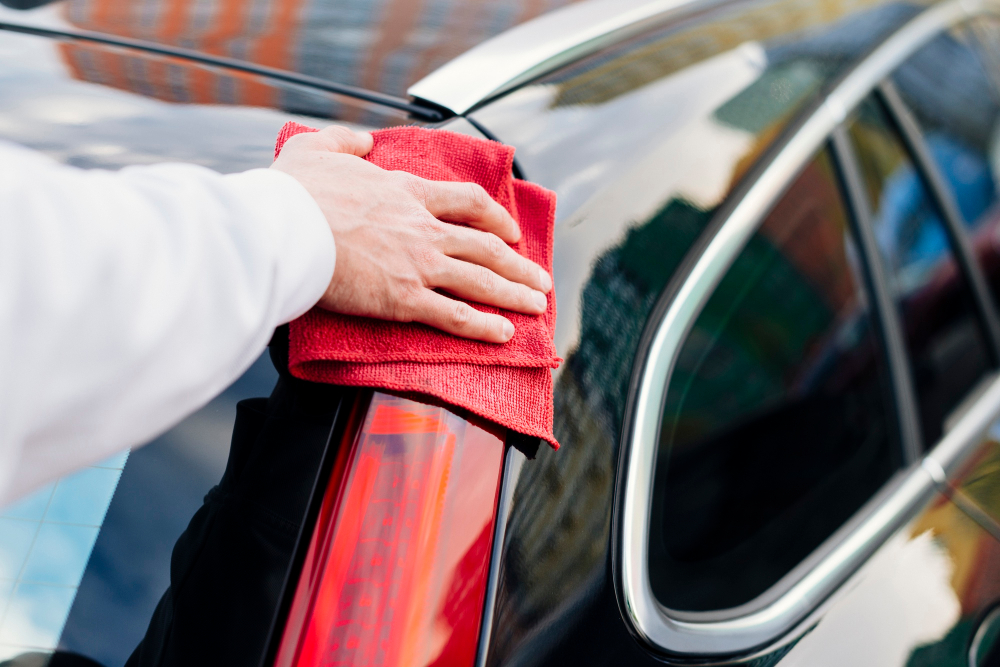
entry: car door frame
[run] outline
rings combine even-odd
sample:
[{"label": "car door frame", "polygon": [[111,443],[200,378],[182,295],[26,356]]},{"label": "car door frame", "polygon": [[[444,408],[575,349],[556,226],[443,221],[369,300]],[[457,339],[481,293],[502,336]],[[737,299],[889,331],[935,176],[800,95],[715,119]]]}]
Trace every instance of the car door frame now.
[{"label": "car door frame", "polygon": [[[995,378],[930,452],[922,454],[915,398],[898,317],[889,297],[870,238],[864,253],[874,275],[874,299],[892,371],[906,464],[854,517],[774,587],[754,601],[736,609],[694,614],[667,610],[654,597],[648,575],[648,532],[660,416],[673,364],[688,331],[717,284],[765,216],[816,152],[831,141],[845,182],[850,208],[857,208],[859,183],[850,184],[852,167],[842,127],[850,112],[873,91],[890,111],[919,170],[942,211],[961,267],[972,287],[994,361],[1000,353],[996,310],[957,216],[957,209],[916,128],[895,117],[903,107],[887,79],[916,51],[944,31],[977,16],[1000,13],[1000,7],[984,0],[949,0],[924,10],[876,47],[792,126],[757,166],[755,175],[735,190],[687,256],[656,305],[643,334],[633,373],[619,462],[613,522],[612,568],[619,606],[628,630],[654,654],[745,657],[763,647],[793,640],[808,628],[821,604],[936,491],[945,488],[947,473],[957,467],[1000,413],[1000,379]],[[854,212],[864,227],[864,208]]]}]

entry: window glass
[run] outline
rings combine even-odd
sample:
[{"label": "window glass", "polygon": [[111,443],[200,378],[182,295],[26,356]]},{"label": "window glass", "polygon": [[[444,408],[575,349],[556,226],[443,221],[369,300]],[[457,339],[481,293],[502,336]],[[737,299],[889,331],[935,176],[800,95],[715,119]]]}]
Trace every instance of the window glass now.
[{"label": "window glass", "polygon": [[915,116],[924,133],[928,147],[943,176],[949,183],[966,224],[975,231],[978,249],[995,291],[1000,281],[1000,256],[989,239],[996,234],[1000,215],[997,198],[997,169],[1000,146],[1000,106],[997,95],[1000,83],[1000,27],[994,19],[982,18],[941,34],[913,55],[893,76],[897,89]]},{"label": "window glass", "polygon": [[989,355],[969,287],[958,267],[944,224],[923,180],[916,170],[898,135],[880,105],[870,97],[859,108],[849,127],[871,203],[873,230],[882,257],[889,289],[898,306],[917,394],[924,444],[928,449],[938,441],[953,410],[989,370]]},{"label": "window glass", "polygon": [[[58,650],[80,654],[105,667],[122,667],[149,629],[155,608],[170,583],[172,550],[212,487],[219,482],[226,465],[237,402],[250,396],[268,393],[278,377],[266,353],[220,396],[151,443],[80,470],[0,509],[0,665],[44,664],[38,655]],[[227,562],[227,571],[244,572],[256,552],[240,541],[241,561],[238,567]],[[231,522],[213,524],[213,534],[231,540],[234,534]],[[242,599],[233,601],[232,608],[240,610],[237,623],[247,623],[249,606]],[[273,483],[278,465],[262,456]],[[283,441],[280,452],[285,460],[295,448]],[[70,664],[71,659],[61,656],[50,664]],[[218,634],[227,624],[215,623],[211,630]],[[174,561],[174,567],[190,568],[190,564]],[[248,579],[240,583],[255,591]],[[303,465],[303,476],[311,471]]]},{"label": "window glass", "polygon": [[127,458],[124,453],[65,477],[15,502],[0,509],[0,660],[34,650],[55,649],[84,573]]},{"label": "window glass", "polygon": [[650,566],[652,588],[668,609],[696,611],[729,608],[747,603],[777,582],[837,529],[893,474],[900,461],[887,369],[869,311],[857,251],[832,163],[825,150],[807,166],[734,262],[697,319],[680,352],[669,382],[662,423],[652,512]]}]

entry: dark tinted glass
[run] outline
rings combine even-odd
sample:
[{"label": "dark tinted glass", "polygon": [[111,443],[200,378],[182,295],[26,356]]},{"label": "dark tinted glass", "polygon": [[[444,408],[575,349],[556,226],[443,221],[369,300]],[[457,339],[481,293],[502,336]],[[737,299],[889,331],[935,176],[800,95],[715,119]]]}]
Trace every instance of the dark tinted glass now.
[{"label": "dark tinted glass", "polygon": [[889,478],[899,463],[887,373],[865,297],[858,256],[831,161],[825,151],[810,163],[750,240],[707,303],[683,345],[670,379],[663,418],[654,494],[650,558],[651,582],[660,601],[671,609],[696,611],[729,608],[748,602],[774,584],[836,530]]},{"label": "dark tinted glass", "polygon": [[942,175],[949,184],[964,220],[973,237],[973,244],[995,296],[1000,292],[1000,246],[995,241],[1000,221],[997,193],[997,162],[1000,157],[1000,108],[997,93],[1000,88],[1000,24],[992,18],[981,18],[942,34],[915,54],[894,74],[893,79],[901,95],[914,114]]},{"label": "dark tinted glass", "polygon": [[945,226],[922,178],[916,170],[897,133],[876,101],[870,99],[861,105],[849,127],[871,202],[874,233],[885,267],[889,290],[898,305],[917,391],[924,444],[929,448],[941,437],[950,413],[989,370],[989,356],[969,287],[958,267]]}]

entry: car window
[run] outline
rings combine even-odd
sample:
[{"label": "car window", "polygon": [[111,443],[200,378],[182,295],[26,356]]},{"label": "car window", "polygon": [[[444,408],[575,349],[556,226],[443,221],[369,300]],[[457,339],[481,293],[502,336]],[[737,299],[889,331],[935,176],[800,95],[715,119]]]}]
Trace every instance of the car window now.
[{"label": "car window", "polygon": [[3,508],[0,512],[0,660],[33,650],[55,648],[75,597],[109,505],[128,458],[126,452],[63,478]]},{"label": "car window", "polygon": [[153,611],[170,582],[171,554],[179,537],[225,469],[237,402],[249,396],[267,395],[278,377],[266,353],[237,381],[206,406],[146,446],[116,456],[65,477],[0,510],[0,664],[7,659],[57,648],[81,654],[106,667],[123,666],[149,628]]},{"label": "car window", "polygon": [[964,222],[972,232],[976,251],[995,298],[1000,294],[1000,245],[996,241],[1000,228],[1000,210],[997,193],[997,169],[1000,163],[1000,24],[995,19],[983,17],[943,33],[914,54],[892,77],[898,91],[913,113],[924,134],[928,148],[942,175],[950,186]]},{"label": "car window", "polygon": [[663,413],[654,489],[649,558],[652,588],[662,604],[674,610],[703,611],[741,606],[766,591],[816,548],[870,498],[901,464],[886,364],[870,312],[859,257],[835,170],[826,149],[809,163],[745,247],[712,294],[681,347],[669,383]]},{"label": "car window", "polygon": [[889,290],[898,307],[917,395],[924,446],[930,448],[941,437],[950,414],[975,385],[990,371],[989,356],[969,286],[959,268],[939,211],[884,110],[872,97],[859,107],[848,127],[871,203],[874,236],[884,264]]}]

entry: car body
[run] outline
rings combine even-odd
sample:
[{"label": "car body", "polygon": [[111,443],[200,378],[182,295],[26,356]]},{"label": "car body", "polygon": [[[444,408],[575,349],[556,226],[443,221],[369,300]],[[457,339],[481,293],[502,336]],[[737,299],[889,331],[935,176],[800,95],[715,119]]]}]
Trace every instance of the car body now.
[{"label": "car body", "polygon": [[[1000,209],[997,202],[1000,101],[1000,6],[990,2],[604,1],[576,3],[505,31],[542,4],[427,10],[412,1],[381,5],[384,29],[371,39],[372,5],[274,3],[255,20],[249,3],[242,22],[227,23],[176,1],[127,6],[73,1],[0,18],[0,134],[75,164],[107,168],[175,158],[230,171],[265,165],[281,123],[344,121],[367,127],[416,122],[503,141],[516,147],[516,174],[558,193],[553,269],[559,308],[555,344],[565,363],[554,373],[557,452],[422,397],[306,383],[288,376],[284,332],[271,343],[272,363],[264,358],[220,398],[156,442],[41,492],[0,516],[9,594],[0,634],[5,655],[58,648],[108,665],[133,664],[698,665],[987,665],[1000,658],[1000,317]],[[437,503],[415,495],[412,512],[375,509],[376,490],[406,508],[410,497],[380,488],[375,469],[440,490]],[[455,16],[486,29],[473,39],[449,21]],[[459,32],[458,47],[429,37]],[[486,33],[497,35],[449,61]]]}]

